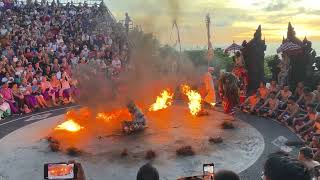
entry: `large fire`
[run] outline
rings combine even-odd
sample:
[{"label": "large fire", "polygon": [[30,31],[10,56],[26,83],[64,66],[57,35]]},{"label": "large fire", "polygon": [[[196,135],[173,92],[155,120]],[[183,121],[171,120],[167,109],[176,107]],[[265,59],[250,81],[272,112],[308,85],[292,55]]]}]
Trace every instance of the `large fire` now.
[{"label": "large fire", "polygon": [[158,96],[155,103],[150,106],[149,111],[156,111],[168,108],[171,104],[172,106],[173,98],[173,93],[171,93],[167,90],[163,90],[160,96]]},{"label": "large fire", "polygon": [[76,132],[81,130],[84,127],[82,127],[77,123],[71,119],[67,121],[66,121],[59,125],[54,129],[59,130],[64,130],[72,132]]},{"label": "large fire", "polygon": [[187,96],[189,101],[188,103],[189,109],[191,114],[195,116],[201,111],[201,103],[202,99],[200,93],[194,90],[191,90],[190,86],[186,85],[182,85],[182,92]]}]

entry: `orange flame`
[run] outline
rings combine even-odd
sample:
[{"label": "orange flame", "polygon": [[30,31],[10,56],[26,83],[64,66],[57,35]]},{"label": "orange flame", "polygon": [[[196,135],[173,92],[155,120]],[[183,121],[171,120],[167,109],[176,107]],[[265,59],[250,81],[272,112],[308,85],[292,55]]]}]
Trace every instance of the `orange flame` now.
[{"label": "orange flame", "polygon": [[111,112],[103,112],[97,113],[96,118],[96,119],[101,120],[105,120],[103,121],[110,122],[111,120],[120,119],[130,119],[131,117],[131,116],[127,109],[118,109],[120,110],[115,110]]},{"label": "orange flame", "polygon": [[190,86],[186,85],[182,85],[182,92],[187,96],[189,101],[188,104],[190,112],[193,116],[196,116],[201,110],[201,103],[202,99],[200,93],[194,90],[191,90]]},{"label": "orange flame", "polygon": [[150,106],[149,111],[157,111],[162,109],[166,109],[168,106],[172,105],[173,97],[173,93],[171,93],[167,90],[163,90],[161,93],[161,95],[157,97],[156,102]]},{"label": "orange flame", "polygon": [[84,127],[81,127],[78,123],[74,122],[71,118],[70,120],[66,121],[59,125],[54,129],[59,130],[64,130],[72,132],[76,132],[81,130]]}]

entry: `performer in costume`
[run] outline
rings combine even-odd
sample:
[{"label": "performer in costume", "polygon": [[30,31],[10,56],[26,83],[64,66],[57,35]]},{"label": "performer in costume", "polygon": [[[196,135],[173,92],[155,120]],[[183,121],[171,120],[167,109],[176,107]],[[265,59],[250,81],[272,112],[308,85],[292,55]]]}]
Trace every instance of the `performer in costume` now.
[{"label": "performer in costume", "polygon": [[223,108],[225,113],[232,113],[232,109],[239,104],[239,95],[238,80],[236,76],[231,73],[225,73],[221,75],[219,82],[219,89],[220,97],[222,98]]},{"label": "performer in costume", "polygon": [[248,75],[247,71],[244,66],[244,63],[243,56],[239,51],[237,52],[236,53],[234,58],[235,64],[235,65],[232,71],[233,74],[237,77],[239,84],[240,89],[242,93],[246,94],[247,89],[248,85]]},{"label": "performer in costume", "polygon": [[212,106],[214,106],[216,102],[215,89],[213,81],[213,78],[211,73],[213,73],[214,69],[213,67],[209,67],[208,70],[208,72],[203,76],[203,80],[205,88],[205,92],[206,92],[205,96],[204,101]]}]

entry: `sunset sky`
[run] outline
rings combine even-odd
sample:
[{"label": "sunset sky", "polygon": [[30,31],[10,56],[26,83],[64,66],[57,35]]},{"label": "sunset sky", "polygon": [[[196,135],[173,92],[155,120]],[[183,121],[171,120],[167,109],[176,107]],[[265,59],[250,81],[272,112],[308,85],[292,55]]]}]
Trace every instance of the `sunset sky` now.
[{"label": "sunset sky", "polygon": [[181,39],[184,46],[191,48],[205,46],[206,42],[206,28],[204,20],[207,13],[211,14],[213,33],[213,41],[215,45],[231,44],[233,40],[240,44],[245,39],[251,39],[255,30],[260,23],[262,26],[262,32],[268,44],[279,44],[286,33],[288,22],[291,21],[296,31],[298,37],[303,39],[306,34],[308,39],[314,42],[314,46],[318,49],[320,48],[320,0],[105,0],[106,4],[119,21],[124,18],[124,12],[128,12],[135,24],[140,25],[145,31],[152,32],[159,38],[162,43],[174,44],[176,37],[175,33],[172,29],[172,21],[176,18],[180,27]]}]

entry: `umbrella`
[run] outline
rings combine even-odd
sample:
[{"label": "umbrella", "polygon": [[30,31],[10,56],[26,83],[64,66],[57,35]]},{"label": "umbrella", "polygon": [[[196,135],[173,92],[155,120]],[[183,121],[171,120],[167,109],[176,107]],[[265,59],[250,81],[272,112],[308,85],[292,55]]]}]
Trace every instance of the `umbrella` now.
[{"label": "umbrella", "polygon": [[231,45],[226,48],[224,52],[226,53],[230,53],[231,52],[235,53],[235,52],[240,50],[242,46],[239,45],[233,42]]},{"label": "umbrella", "polygon": [[283,52],[287,52],[300,51],[302,50],[302,47],[298,45],[291,42],[287,42],[283,43],[277,50],[277,53]]}]

